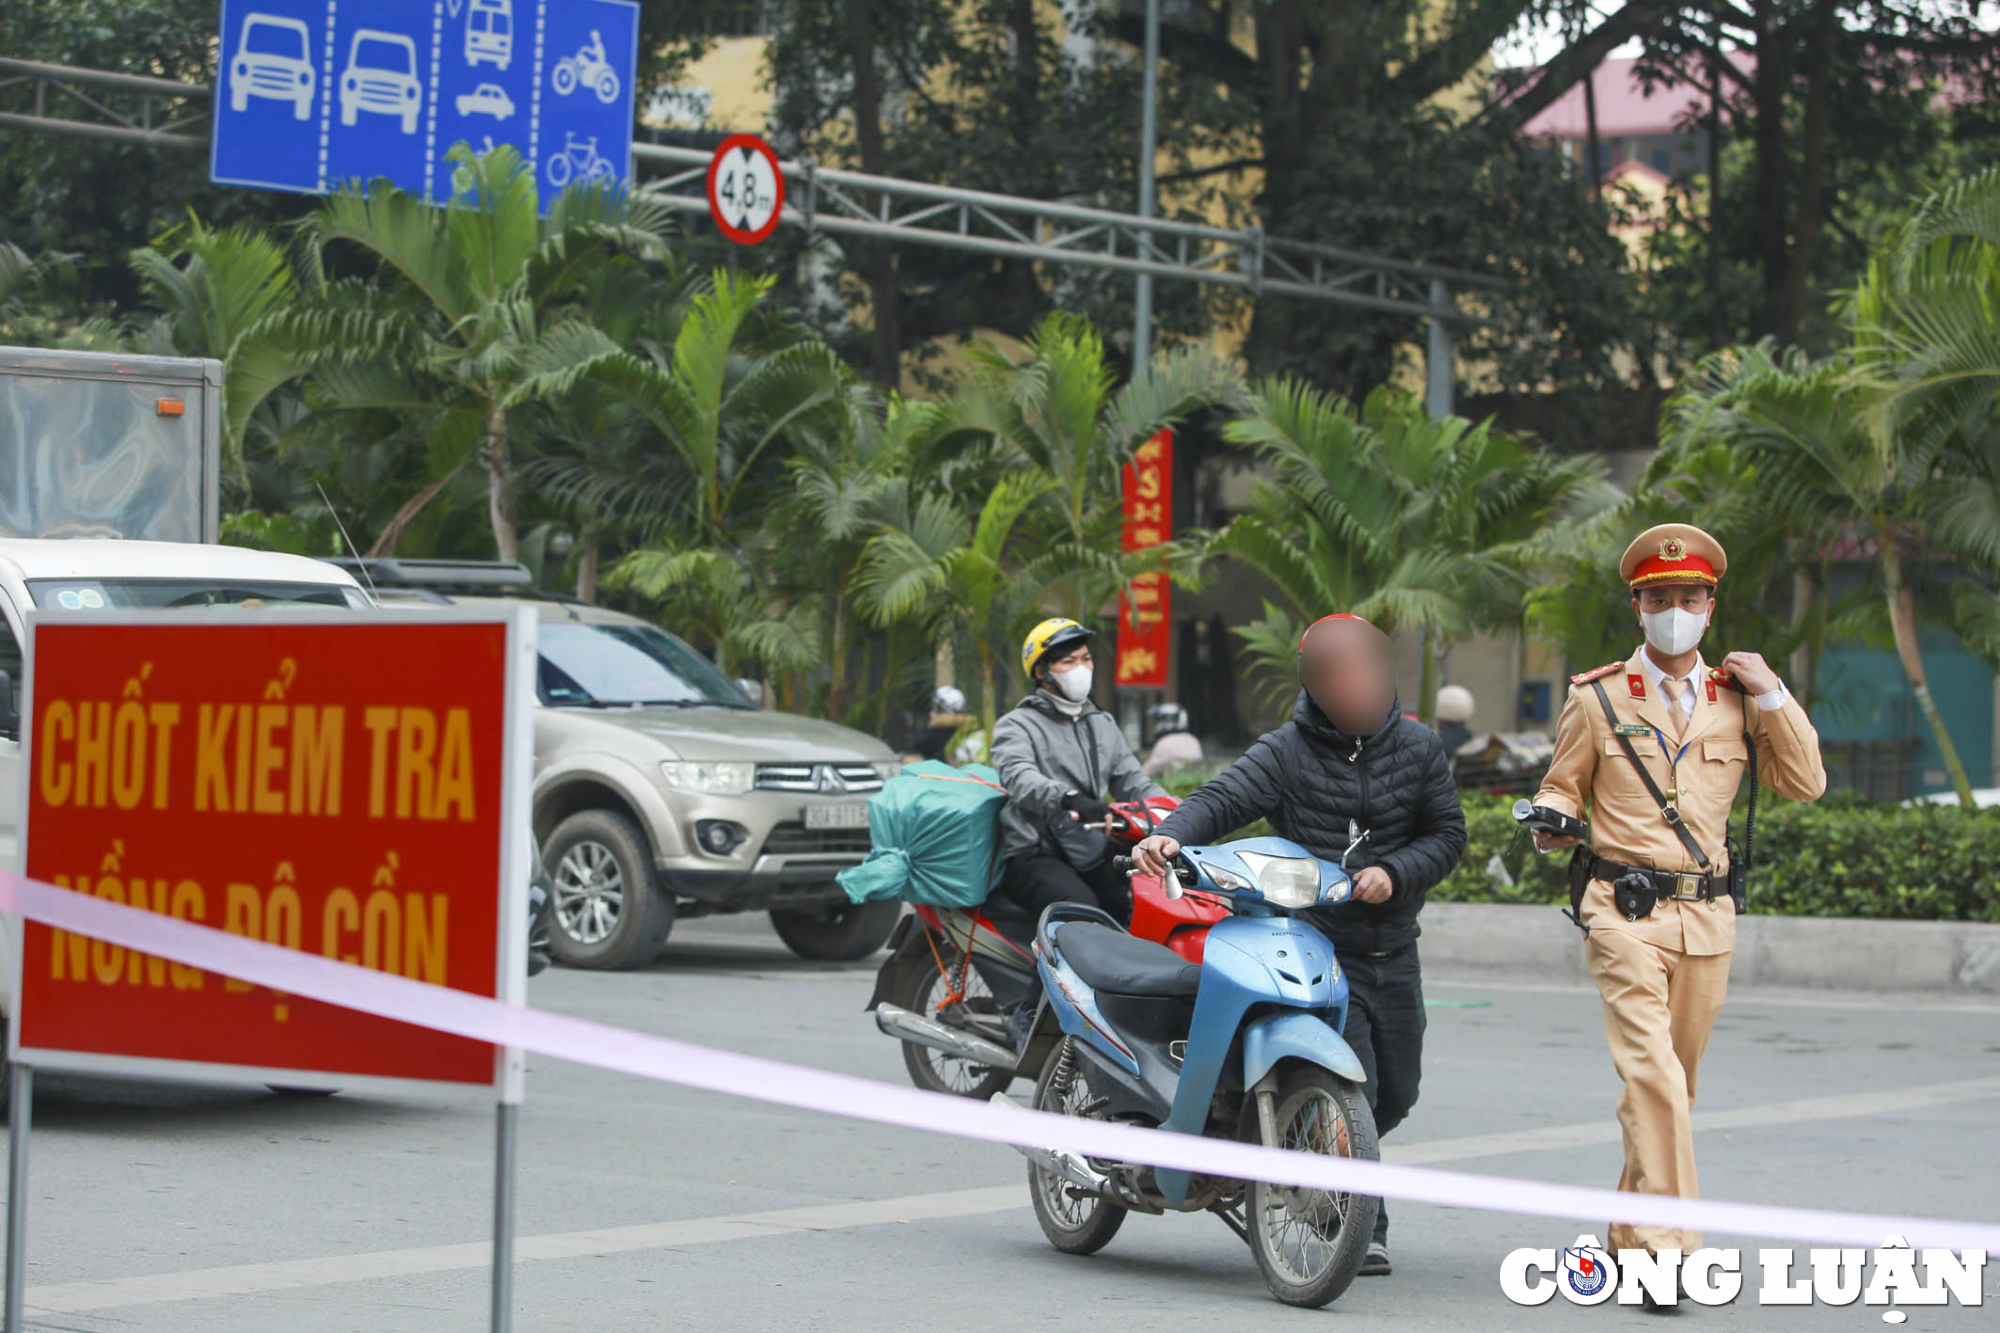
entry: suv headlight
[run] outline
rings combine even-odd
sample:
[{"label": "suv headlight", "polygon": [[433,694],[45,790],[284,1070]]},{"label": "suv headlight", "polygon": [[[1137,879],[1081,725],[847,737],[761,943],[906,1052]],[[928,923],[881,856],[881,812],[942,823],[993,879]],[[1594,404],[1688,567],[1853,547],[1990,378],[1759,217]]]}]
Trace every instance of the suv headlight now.
[{"label": "suv headlight", "polygon": [[877,761],[873,766],[879,776],[885,783],[900,776],[903,767],[900,761]]},{"label": "suv headlight", "polygon": [[1245,852],[1238,857],[1255,878],[1266,900],[1274,905],[1294,909],[1308,908],[1318,904],[1320,891],[1320,871],[1317,861],[1304,858],[1278,857]]},{"label": "suv headlight", "polygon": [[731,796],[745,794],[754,786],[755,765],[747,762],[708,762],[662,761],[661,768],[667,784],[675,789],[714,795]]}]

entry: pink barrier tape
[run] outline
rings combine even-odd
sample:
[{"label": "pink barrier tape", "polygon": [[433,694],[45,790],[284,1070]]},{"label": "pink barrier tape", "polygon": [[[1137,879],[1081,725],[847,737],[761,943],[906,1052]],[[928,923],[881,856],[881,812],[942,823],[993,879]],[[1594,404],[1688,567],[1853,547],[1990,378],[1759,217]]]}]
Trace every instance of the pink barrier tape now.
[{"label": "pink barrier tape", "polygon": [[918,1130],[1007,1144],[1024,1144],[1214,1176],[1366,1194],[1436,1205],[1568,1219],[1595,1219],[1869,1248],[1896,1234],[1913,1246],[2000,1251],[2000,1224],[1673,1198],[1301,1153],[989,1104],[725,1051],[501,1002],[275,946],[0,872],[0,906],[41,923],[278,990],[493,1044],[718,1093]]}]

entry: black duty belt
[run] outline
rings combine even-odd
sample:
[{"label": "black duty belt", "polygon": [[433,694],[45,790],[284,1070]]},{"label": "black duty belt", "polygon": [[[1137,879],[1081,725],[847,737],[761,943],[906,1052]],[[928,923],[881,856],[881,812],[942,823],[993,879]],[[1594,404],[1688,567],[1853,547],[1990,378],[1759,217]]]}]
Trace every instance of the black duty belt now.
[{"label": "black duty belt", "polygon": [[1615,883],[1629,875],[1635,875],[1645,880],[1657,893],[1661,900],[1690,901],[1709,901],[1729,895],[1728,873],[1710,875],[1688,872],[1678,872],[1617,862],[1594,855],[1590,857],[1589,877]]}]

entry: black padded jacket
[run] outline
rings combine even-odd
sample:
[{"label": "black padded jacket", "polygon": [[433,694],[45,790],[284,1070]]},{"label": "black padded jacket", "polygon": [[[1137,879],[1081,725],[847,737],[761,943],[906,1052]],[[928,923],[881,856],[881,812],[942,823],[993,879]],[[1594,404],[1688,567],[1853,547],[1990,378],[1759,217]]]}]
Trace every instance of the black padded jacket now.
[{"label": "black padded jacket", "polygon": [[1257,740],[1242,757],[1183,802],[1158,830],[1182,844],[1205,845],[1264,816],[1275,832],[1327,860],[1338,862],[1356,830],[1368,835],[1346,859],[1350,874],[1372,865],[1385,868],[1394,886],[1390,898],[1376,905],[1355,901],[1307,913],[1341,952],[1372,954],[1398,949],[1418,938],[1417,918],[1429,890],[1456,867],[1467,845],[1466,827],[1447,751],[1435,732],[1393,710],[1385,726],[1369,737],[1343,734],[1302,690],[1292,720]]}]

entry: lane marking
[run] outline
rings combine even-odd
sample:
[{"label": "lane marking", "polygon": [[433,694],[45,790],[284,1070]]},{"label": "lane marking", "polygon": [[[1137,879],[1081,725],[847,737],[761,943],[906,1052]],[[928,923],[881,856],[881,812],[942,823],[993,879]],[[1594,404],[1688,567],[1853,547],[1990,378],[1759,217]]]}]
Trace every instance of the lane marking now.
[{"label": "lane marking", "polygon": [[[59,1314],[320,1287],[344,1282],[486,1268],[491,1258],[491,1243],[455,1244],[31,1287],[24,1296],[29,1310],[39,1314]],[[521,1237],[516,1241],[515,1262],[586,1257],[811,1232],[991,1213],[1028,1206],[1023,1184],[715,1217]]]},{"label": "lane marking", "polygon": [[[2000,1014],[2000,1005],[1980,994],[1967,992],[1886,991],[1877,993],[1831,990],[1822,996],[1797,987],[1766,987],[1746,984],[1732,987],[1727,998],[1728,1010],[1748,1005],[1805,1008],[1886,1010],[1937,1013]],[[1515,982],[1484,979],[1475,972],[1425,971],[1424,985],[1470,990],[1542,994],[1598,994],[1595,985],[1586,979],[1568,983]]]},{"label": "lane marking", "polygon": [[[321,1287],[347,1282],[486,1268],[492,1245],[482,1241],[28,1287],[24,1297],[31,1314],[62,1314]],[[1024,1183],[1011,1185],[523,1237],[516,1239],[515,1262],[576,1258],[1009,1211],[1029,1206]],[[1873,1092],[1787,1101],[1695,1114],[1693,1128],[1699,1132],[1878,1116],[2000,1097],[2000,1076]],[[1616,1120],[1608,1115],[1592,1122],[1389,1146],[1384,1155],[1389,1162],[1426,1165],[1622,1141]]]},{"label": "lane marking", "polygon": [[337,0],[328,0],[326,14],[327,27],[321,76],[318,155],[317,164],[317,193],[324,194],[328,192],[328,164],[334,81],[333,73],[337,38]]},{"label": "lane marking", "polygon": [[[1864,1093],[1802,1099],[1693,1114],[1692,1127],[1695,1132],[1792,1125],[1810,1122],[1889,1115],[1976,1100],[2000,1098],[2000,1076]],[[1622,1130],[1614,1117],[1607,1115],[1600,1120],[1577,1125],[1557,1126],[1406,1144],[1384,1145],[1383,1160],[1404,1165],[1427,1165],[1519,1153],[1573,1148],[1581,1145],[1622,1143]]]}]

